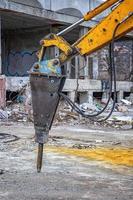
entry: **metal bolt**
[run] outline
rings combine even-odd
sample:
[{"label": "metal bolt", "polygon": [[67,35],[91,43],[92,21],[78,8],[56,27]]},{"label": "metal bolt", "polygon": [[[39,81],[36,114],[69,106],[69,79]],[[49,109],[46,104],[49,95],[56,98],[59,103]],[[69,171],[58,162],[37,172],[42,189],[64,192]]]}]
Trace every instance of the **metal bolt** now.
[{"label": "metal bolt", "polygon": [[93,39],[89,39],[88,42],[93,42]]},{"label": "metal bolt", "polygon": [[35,69],[39,69],[39,65],[37,63],[34,67]]},{"label": "metal bolt", "polygon": [[57,59],[53,61],[53,65],[58,65],[59,63],[59,61]]},{"label": "metal bolt", "polygon": [[115,19],[115,22],[118,22],[118,19]]},{"label": "metal bolt", "polygon": [[107,29],[103,28],[103,31],[106,32],[106,30]]}]

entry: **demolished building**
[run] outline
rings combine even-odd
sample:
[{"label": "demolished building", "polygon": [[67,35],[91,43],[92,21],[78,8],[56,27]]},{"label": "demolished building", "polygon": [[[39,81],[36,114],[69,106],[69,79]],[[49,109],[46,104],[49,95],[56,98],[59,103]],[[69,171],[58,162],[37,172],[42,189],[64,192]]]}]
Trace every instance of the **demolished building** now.
[{"label": "demolished building", "polygon": [[[56,33],[83,17],[81,16],[101,3],[101,0],[76,0],[72,1],[60,0],[34,0],[30,1],[22,0],[0,0],[0,14],[1,12],[0,25],[1,40],[0,47],[1,54],[0,61],[0,106],[5,107],[6,92],[18,92],[29,81],[28,72],[31,67],[36,60],[37,59],[36,54],[40,47],[39,42],[43,37],[52,32]],[[108,87],[108,71],[109,67],[108,56],[108,47],[107,47],[83,59],[81,56],[77,56],[66,64],[67,78],[63,91],[68,94],[71,100],[75,101],[75,91],[77,88],[77,100],[81,103],[87,102],[92,103],[93,101],[93,97],[101,97]],[[117,73],[117,101],[133,94],[133,42],[132,33],[120,39],[115,44],[115,58]],[[64,36],[68,42],[72,44],[92,27],[97,24],[97,21],[101,20],[103,16],[101,15],[97,18],[84,23],[68,34]],[[47,52],[47,57],[54,57],[59,55],[59,51],[55,48],[52,52]]]}]

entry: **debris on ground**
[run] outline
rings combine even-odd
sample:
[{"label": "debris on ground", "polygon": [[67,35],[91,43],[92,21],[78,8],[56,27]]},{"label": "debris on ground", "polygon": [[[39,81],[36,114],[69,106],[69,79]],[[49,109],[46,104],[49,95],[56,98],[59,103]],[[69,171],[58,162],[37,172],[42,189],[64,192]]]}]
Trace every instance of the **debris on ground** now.
[{"label": "debris on ground", "polygon": [[74,144],[72,147],[72,148],[77,149],[85,149],[92,148],[96,148],[96,145],[92,144],[87,145],[89,144]]},{"label": "debris on ground", "polygon": [[117,109],[119,112],[123,112],[123,113],[128,111],[128,107],[124,105],[118,104],[117,105]]},{"label": "debris on ground", "polygon": [[7,109],[9,114],[9,115],[8,119],[12,121],[25,122],[26,122],[28,118],[28,114],[24,111],[24,105],[21,103],[14,103],[10,105],[10,107],[9,105]]},{"label": "debris on ground", "polygon": [[54,124],[55,125],[59,124],[61,122],[68,123],[72,122],[76,120],[79,120],[79,116],[76,112],[72,111],[72,108],[67,104],[63,101],[60,101],[55,117]]},{"label": "debris on ground", "polygon": [[7,111],[0,109],[0,120],[7,120],[8,119],[8,115]]},{"label": "debris on ground", "polygon": [[0,169],[0,175],[3,175],[4,174],[4,170]]},{"label": "debris on ground", "polygon": [[[88,119],[86,119],[81,116],[72,109],[70,105],[68,105],[64,100],[60,101],[55,117],[54,121],[54,125],[67,124],[74,125],[78,124],[82,124],[95,127],[95,126],[106,127],[120,128],[121,127],[127,127],[127,126],[131,128],[133,123],[133,109],[132,102],[126,99],[121,99],[120,103],[116,103],[115,109],[111,118],[105,122],[101,123],[97,122],[93,122]],[[18,95],[13,98],[8,100],[7,103],[7,107],[4,109],[0,109],[0,121],[5,121],[28,122],[33,122],[33,113],[32,109],[31,92],[30,85],[29,83],[23,87],[18,93]],[[83,112],[87,114],[91,114],[96,113],[102,110],[105,106],[107,102],[108,101],[103,101],[103,99],[99,99],[95,98],[94,99],[93,103],[86,102],[81,104],[77,104],[77,105]],[[113,104],[113,100],[111,99],[105,113],[105,117],[111,109]]]},{"label": "debris on ground", "polygon": [[30,122],[28,121],[33,122],[33,114],[32,109],[31,94],[30,85],[29,83],[23,87],[19,92],[19,94],[12,99],[8,101],[7,100],[7,105],[6,109],[5,109],[8,114],[8,119],[12,121],[25,122]]},{"label": "debris on ground", "polygon": [[127,105],[131,105],[133,103],[125,99],[121,99],[121,102]]},{"label": "debris on ground", "polygon": [[84,103],[80,105],[80,107],[83,112],[90,111],[97,111],[98,110],[97,106],[91,103],[92,104],[88,103]]}]

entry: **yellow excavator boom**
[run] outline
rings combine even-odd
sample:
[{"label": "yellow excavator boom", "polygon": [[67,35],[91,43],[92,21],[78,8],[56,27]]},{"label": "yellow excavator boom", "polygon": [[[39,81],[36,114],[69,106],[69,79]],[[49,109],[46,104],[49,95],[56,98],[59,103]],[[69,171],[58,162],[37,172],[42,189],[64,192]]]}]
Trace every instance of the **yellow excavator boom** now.
[{"label": "yellow excavator boom", "polygon": [[[50,36],[41,40],[42,49],[52,46],[56,46],[57,48],[61,50],[61,54],[59,56],[60,63],[62,64],[71,58],[76,54],[84,55],[88,55],[99,49],[107,44],[112,40],[113,36],[113,34],[117,25],[120,24],[119,28],[118,28],[114,37],[114,39],[118,38],[122,36],[128,32],[133,29],[133,0],[107,0],[107,1],[103,3],[97,7],[93,10],[89,12],[80,20],[74,24],[57,34],[50,34]],[[111,7],[112,6],[114,6],[108,15],[100,22],[94,27],[90,30],[82,37],[77,41],[72,46],[67,42],[60,36],[71,30],[76,26],[77,26],[82,22],[90,20],[107,9]],[[39,54],[39,59],[41,60],[43,53],[43,51],[41,50]]]},{"label": "yellow excavator boom", "polygon": [[[121,23],[121,24],[117,30],[115,35],[115,39],[116,38],[123,36],[126,33],[133,29],[133,0],[124,0],[106,17],[95,27],[90,30],[90,31],[74,44],[75,47],[81,55],[84,55],[89,54],[97,50],[103,46],[109,43],[112,39],[115,28],[117,25],[117,24]],[[122,21],[126,20],[125,21],[125,22]],[[127,21],[126,19],[127,17]]]}]

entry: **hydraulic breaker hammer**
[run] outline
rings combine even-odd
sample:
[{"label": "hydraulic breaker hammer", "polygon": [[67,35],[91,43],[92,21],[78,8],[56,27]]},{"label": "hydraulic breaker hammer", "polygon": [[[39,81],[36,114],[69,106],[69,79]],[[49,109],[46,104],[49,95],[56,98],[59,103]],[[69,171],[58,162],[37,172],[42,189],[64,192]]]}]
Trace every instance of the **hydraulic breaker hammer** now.
[{"label": "hydraulic breaker hammer", "polygon": [[[58,59],[54,59],[46,61],[41,61],[33,66],[30,72],[30,81],[32,94],[33,114],[34,118],[35,136],[35,140],[38,144],[38,150],[37,167],[37,171],[40,172],[42,164],[43,150],[43,144],[47,142],[48,140],[48,134],[52,124],[56,111],[59,101],[60,100],[59,93],[62,89],[64,84],[65,78],[65,77],[61,75],[61,72]],[[53,68],[54,65],[54,70]]]}]

